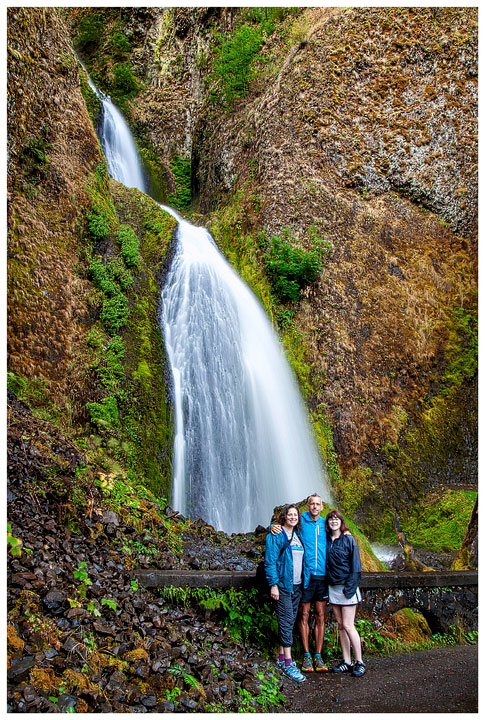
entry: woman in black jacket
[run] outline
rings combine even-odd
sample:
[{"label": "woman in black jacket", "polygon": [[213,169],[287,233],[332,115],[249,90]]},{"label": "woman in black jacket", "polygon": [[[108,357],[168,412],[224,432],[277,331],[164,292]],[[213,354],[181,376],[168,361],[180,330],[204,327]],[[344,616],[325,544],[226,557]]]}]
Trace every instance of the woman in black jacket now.
[{"label": "woman in black jacket", "polygon": [[[326,563],[326,573],[329,595],[329,602],[332,606],[338,625],[339,634],[343,655],[343,662],[331,669],[334,673],[351,672],[354,677],[361,677],[365,672],[365,666],[362,660],[360,637],[354,625],[357,604],[361,602],[361,595],[359,587],[361,576],[361,563],[357,543],[349,531],[341,514],[335,510],[331,510],[327,515],[325,524],[327,536]],[[355,665],[351,661],[351,646],[355,656]]]}]

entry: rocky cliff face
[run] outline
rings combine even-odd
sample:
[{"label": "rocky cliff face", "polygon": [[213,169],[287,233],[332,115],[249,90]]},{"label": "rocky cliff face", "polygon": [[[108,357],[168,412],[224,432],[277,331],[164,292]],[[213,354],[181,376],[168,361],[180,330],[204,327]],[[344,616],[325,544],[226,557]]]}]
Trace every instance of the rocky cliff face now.
[{"label": "rocky cliff face", "polygon": [[[476,484],[476,400],[477,16],[472,8],[307,8],[284,12],[268,25],[268,18],[229,8],[74,8],[62,13],[77,46],[99,86],[112,94],[127,114],[164,201],[177,203],[181,197],[181,166],[192,195],[192,210],[203,214],[217,241],[277,319],[302,385],[340,504],[371,533],[388,506],[406,506],[431,488]],[[296,305],[278,302],[265,275],[265,257],[271,237],[285,230],[294,247],[309,248],[316,237],[327,248],[322,272]],[[46,66],[60,89],[51,102],[83,113],[82,131],[90,142],[69,145],[81,158],[92,147],[91,173],[100,156],[75,83],[77,70],[58,65],[67,36],[60,45],[28,45],[40,79]],[[265,28],[244,91],[229,103],[214,70],[225,40],[243,26]],[[26,345],[19,309],[23,305],[15,299],[12,314],[12,369],[26,371],[26,358],[32,357],[30,374],[39,360],[51,372],[42,352]],[[27,110],[15,80],[23,63],[14,54],[26,52],[17,20],[12,20],[12,121]],[[56,13],[39,11],[29,31],[38,23],[59,23]],[[12,128],[13,174],[23,167],[16,149],[18,129]],[[23,191],[12,203],[11,222],[15,229],[16,203],[30,204]],[[72,115],[57,110],[52,116],[65,124]],[[45,302],[29,291],[27,303]],[[58,125],[60,137],[75,130]],[[49,344],[55,343],[55,328],[48,332]]]},{"label": "rocky cliff face", "polygon": [[[171,418],[165,391],[163,346],[158,325],[158,274],[176,222],[147,197],[109,182],[104,159],[81,90],[84,85],[66,27],[56,10],[16,8],[9,13],[8,38],[9,65],[8,262],[8,302],[9,386],[47,418],[83,439],[105,467],[115,470],[130,469],[158,492],[168,492],[171,479]],[[130,253],[123,252],[123,242],[130,242]]]},{"label": "rocky cliff face", "polygon": [[69,394],[69,386],[73,384],[79,388],[85,383],[76,359],[86,331],[88,286],[76,271],[76,264],[82,251],[79,224],[89,202],[86,188],[89,176],[101,160],[100,149],[80,91],[77,67],[67,33],[57,14],[47,9],[32,12],[19,8],[10,13],[8,31],[9,88],[8,109],[8,181],[9,185],[8,310],[9,368],[16,373],[39,378],[50,384],[55,401]]}]

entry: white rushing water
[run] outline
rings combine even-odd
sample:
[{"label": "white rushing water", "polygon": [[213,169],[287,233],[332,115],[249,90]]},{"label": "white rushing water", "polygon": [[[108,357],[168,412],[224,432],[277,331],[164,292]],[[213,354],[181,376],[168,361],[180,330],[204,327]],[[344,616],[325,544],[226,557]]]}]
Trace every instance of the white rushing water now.
[{"label": "white rushing water", "polygon": [[97,88],[92,81],[83,64],[79,61],[86,73],[89,85],[95,93],[102,104],[101,116],[99,122],[98,133],[110,176],[128,187],[136,188],[148,194],[148,189],[145,179],[142,164],[131,132],[123,116],[111,99]]},{"label": "white rushing water", "polygon": [[[178,243],[163,292],[161,322],[173,377],[176,423],[174,450],[174,473],[171,505],[183,514],[193,518],[201,517],[216,528],[229,532],[250,532],[259,524],[267,525],[275,505],[298,501],[315,491],[328,501],[330,496],[304,405],[296,383],[271,324],[255,297],[228,264],[205,229],[191,225],[169,208],[164,208],[178,219]],[[107,97],[90,82],[103,105],[99,134],[111,176],[128,186],[146,191],[141,163],[130,131],[122,115]]]},{"label": "white rushing water", "polygon": [[317,490],[328,501],[329,494],[300,393],[273,329],[259,302],[226,261],[206,230],[179,219],[177,250],[162,293],[162,323],[174,381],[176,428],[174,456],[173,506],[185,515],[203,518],[219,529],[229,532],[249,532],[259,524],[268,525],[274,506],[299,500]]}]

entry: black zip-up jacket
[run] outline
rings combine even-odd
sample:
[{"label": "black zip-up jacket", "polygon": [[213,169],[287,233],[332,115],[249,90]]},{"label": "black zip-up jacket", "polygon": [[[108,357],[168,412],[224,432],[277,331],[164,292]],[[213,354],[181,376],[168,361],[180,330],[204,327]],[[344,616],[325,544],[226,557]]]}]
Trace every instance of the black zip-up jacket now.
[{"label": "black zip-up jacket", "polygon": [[360,584],[361,576],[361,564],[358,546],[353,536],[349,534],[342,534],[340,537],[332,541],[331,537],[327,537],[326,561],[326,577],[328,585],[344,585],[343,591],[346,598],[351,598]]}]

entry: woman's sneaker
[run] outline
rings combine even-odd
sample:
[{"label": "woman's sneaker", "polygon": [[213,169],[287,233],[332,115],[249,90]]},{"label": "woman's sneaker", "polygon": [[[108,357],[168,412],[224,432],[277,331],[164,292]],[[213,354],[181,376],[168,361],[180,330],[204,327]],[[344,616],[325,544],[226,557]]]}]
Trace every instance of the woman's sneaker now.
[{"label": "woman's sneaker", "polygon": [[282,670],[286,669],[285,668],[285,661],[278,658],[276,662],[277,667]]},{"label": "woman's sneaker", "polygon": [[305,654],[303,658],[302,665],[302,671],[305,672],[313,672],[314,668],[313,667],[312,659],[310,654]]},{"label": "woman's sneaker", "polygon": [[364,675],[366,671],[366,669],[364,663],[360,661],[357,661],[354,665],[353,667],[352,674],[354,677],[360,677]]},{"label": "woman's sneaker", "polygon": [[290,665],[285,667],[283,671],[286,676],[297,682],[301,682],[306,681],[306,679],[297,667],[295,662],[293,661]]},{"label": "woman's sneaker", "polygon": [[332,672],[335,673],[340,673],[351,672],[353,669],[353,665],[345,662],[344,660],[343,662],[336,666],[332,667]]},{"label": "woman's sneaker", "polygon": [[323,661],[320,654],[315,654],[314,658],[314,662],[315,670],[318,672],[328,672],[328,668]]}]

